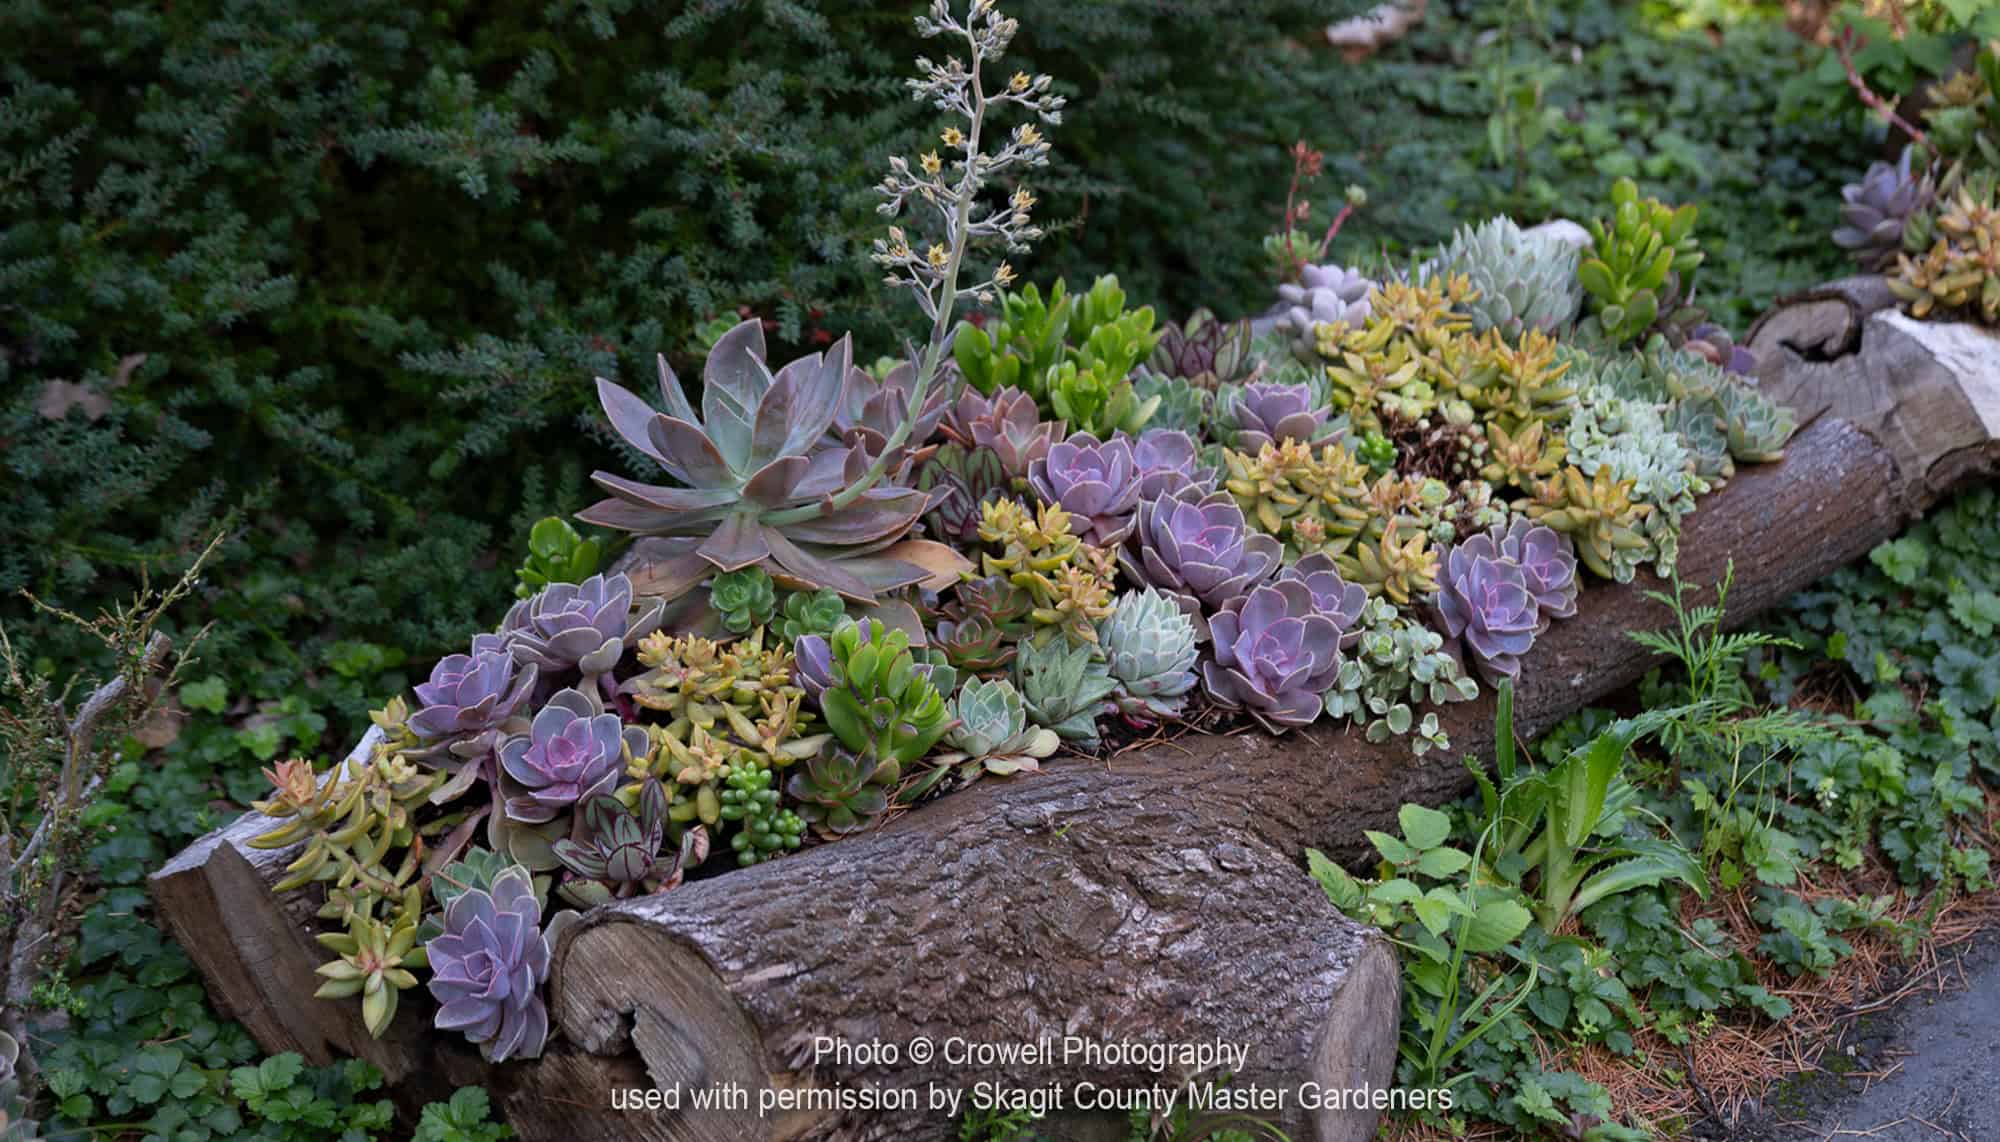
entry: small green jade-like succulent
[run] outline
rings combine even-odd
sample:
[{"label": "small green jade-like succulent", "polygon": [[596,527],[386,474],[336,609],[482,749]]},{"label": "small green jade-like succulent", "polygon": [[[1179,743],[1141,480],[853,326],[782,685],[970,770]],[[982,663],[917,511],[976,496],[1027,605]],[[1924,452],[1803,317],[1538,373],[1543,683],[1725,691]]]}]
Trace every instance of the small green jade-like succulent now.
[{"label": "small green jade-like succulent", "polygon": [[775,626],[778,634],[787,642],[793,643],[807,635],[830,635],[845,617],[846,601],[837,593],[827,588],[814,592],[790,592],[786,594],[781,615],[777,616]]},{"label": "small green jade-like succulent", "polygon": [[1578,267],[1578,278],[1591,300],[1593,314],[1607,340],[1621,344],[1641,338],[1661,315],[1664,299],[1675,291],[1672,281],[1700,266],[1704,256],[1693,233],[1699,209],[1693,203],[1674,208],[1656,199],[1641,199],[1633,180],[1622,178],[1612,185],[1612,218],[1593,220],[1589,225],[1593,244]]},{"label": "small green jade-like succulent", "polygon": [[1194,670],[1197,654],[1195,625],[1175,601],[1150,588],[1121,594],[1110,616],[1100,623],[1098,633],[1108,672],[1119,683],[1112,703],[1129,719],[1144,723],[1177,717],[1198,680]]},{"label": "small green jade-like succulent", "polygon": [[1461,226],[1431,264],[1448,275],[1464,274],[1477,294],[1463,303],[1478,332],[1492,330],[1511,341],[1528,331],[1553,334],[1574,320],[1582,301],[1577,279],[1578,251],[1561,240],[1527,234],[1510,218],[1500,215],[1477,226]]},{"label": "small green jade-like succulent", "polygon": [[1015,686],[1023,698],[1030,722],[1052,730],[1063,739],[1094,747],[1099,738],[1096,719],[1118,684],[1091,645],[1072,644],[1064,640],[1052,640],[1045,645],[1022,643],[1015,664]]},{"label": "small green jade-like succulent", "polygon": [[1046,300],[1032,282],[1001,296],[999,313],[988,320],[984,326],[961,322],[952,345],[956,367],[972,387],[989,397],[1008,387],[1019,389],[1041,401],[1047,396],[1043,384],[1047,374],[1063,357],[1072,304],[1065,281],[1058,279]]},{"label": "small green jade-like succulent", "polygon": [[1051,729],[1028,725],[1027,708],[1020,694],[1010,682],[972,677],[965,682],[951,703],[956,724],[943,739],[954,753],[939,757],[940,763],[959,763],[960,780],[970,781],[985,773],[1001,775],[1037,770],[1039,760],[1054,754],[1061,740]]},{"label": "small green jade-like succulent", "polygon": [[1455,658],[1444,650],[1442,634],[1407,617],[1385,599],[1373,598],[1365,605],[1356,627],[1360,634],[1343,659],[1334,687],[1324,696],[1328,716],[1351,718],[1364,726],[1364,736],[1373,743],[1408,736],[1413,754],[1420,756],[1432,748],[1449,749],[1449,741],[1432,710],[1417,716],[1418,705],[1470,700],[1478,695],[1477,682],[1462,673]]},{"label": "small green jade-like succulent", "polygon": [[951,715],[929,672],[919,671],[910,650],[908,632],[886,628],[879,620],[868,619],[866,632],[855,619],[843,623],[829,639],[832,682],[820,697],[821,714],[832,732],[847,752],[908,764],[923,758],[951,726]]},{"label": "small green jade-like succulent", "polygon": [[720,617],[725,628],[733,633],[742,634],[755,627],[769,623],[777,611],[777,596],[773,581],[763,568],[753,566],[717,575],[709,585],[709,603]]},{"label": "small green jade-like succulent", "polygon": [[558,517],[545,517],[531,527],[527,556],[517,573],[516,597],[528,598],[553,582],[579,583],[597,573],[603,552],[602,542],[595,538],[585,539],[566,521]]},{"label": "small green jade-like succulent", "polygon": [[745,867],[771,859],[802,847],[805,821],[793,811],[782,808],[779,790],[775,786],[773,773],[769,768],[755,765],[732,766],[721,795],[721,818],[736,825],[730,840],[739,866]]},{"label": "small green jade-like succulent", "polygon": [[891,795],[901,777],[901,765],[895,758],[852,752],[836,741],[794,769],[786,784],[786,792],[798,805],[798,817],[824,836],[834,837],[866,829],[888,812]]}]

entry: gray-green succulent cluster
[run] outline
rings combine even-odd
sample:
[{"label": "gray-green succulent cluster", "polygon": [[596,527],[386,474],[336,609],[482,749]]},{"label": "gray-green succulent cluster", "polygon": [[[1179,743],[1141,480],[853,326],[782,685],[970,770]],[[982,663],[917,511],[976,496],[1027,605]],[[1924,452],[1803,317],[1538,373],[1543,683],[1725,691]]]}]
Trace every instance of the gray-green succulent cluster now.
[{"label": "gray-green succulent cluster", "polygon": [[1413,753],[1420,756],[1433,748],[1449,749],[1450,743],[1433,710],[1418,716],[1415,707],[1472,699],[1478,695],[1477,682],[1463,673],[1456,659],[1444,650],[1442,634],[1406,616],[1391,603],[1379,597],[1368,600],[1355,627],[1360,633],[1341,665],[1334,688],[1325,694],[1326,713],[1333,717],[1350,717],[1363,726],[1366,739],[1380,743],[1394,737],[1407,736]]},{"label": "gray-green succulent cluster", "polygon": [[1065,739],[1090,747],[1099,740],[1096,718],[1118,685],[1094,646],[1056,637],[1040,645],[1031,640],[1021,642],[1014,666],[1014,682],[1023,699],[1029,720]]},{"label": "gray-green succulent cluster", "polygon": [[1178,716],[1197,680],[1194,670],[1197,654],[1195,625],[1174,600],[1149,588],[1120,595],[1111,616],[1098,624],[1098,638],[1110,676],[1118,682],[1113,701],[1120,712],[1135,721],[1150,722]]},{"label": "gray-green succulent cluster", "polygon": [[1583,296],[1577,276],[1578,249],[1556,238],[1524,232],[1510,217],[1498,216],[1476,226],[1461,226],[1426,270],[1442,276],[1466,275],[1478,295],[1461,306],[1472,317],[1475,332],[1497,329],[1511,342],[1527,329],[1552,334],[1576,318]]},{"label": "gray-green succulent cluster", "polygon": [[1005,679],[988,680],[975,676],[967,679],[950,706],[957,723],[944,740],[954,753],[939,760],[960,764],[960,780],[973,780],[983,773],[1006,774],[1037,769],[1039,760],[1054,754],[1061,741],[1053,729],[1029,725],[1027,706],[1017,689]]},{"label": "gray-green succulent cluster", "polygon": [[1696,495],[1707,493],[1710,484],[1699,475],[1686,441],[1663,417],[1660,404],[1619,395],[1609,388],[1592,383],[1582,389],[1568,426],[1566,440],[1569,461],[1588,476],[1595,476],[1600,469],[1608,469],[1613,480],[1631,481],[1630,499],[1654,506],[1642,530],[1650,542],[1650,551],[1619,552],[1636,563],[1651,561],[1660,575],[1671,575],[1677,559],[1679,519],[1694,510]]}]

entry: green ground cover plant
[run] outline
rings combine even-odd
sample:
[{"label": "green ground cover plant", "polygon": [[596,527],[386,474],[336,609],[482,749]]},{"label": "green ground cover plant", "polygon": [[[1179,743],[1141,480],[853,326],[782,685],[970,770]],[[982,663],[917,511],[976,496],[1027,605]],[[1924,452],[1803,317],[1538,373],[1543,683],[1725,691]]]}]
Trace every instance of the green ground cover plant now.
[{"label": "green ground cover plant", "polygon": [[[1645,1138],[1682,1133],[1713,1112],[1693,1092],[1718,1100],[1731,1085],[1775,1079],[1700,1067],[1703,1040],[1719,1032],[1781,1037],[1794,1005],[1777,991],[1840,971],[1862,939],[1909,957],[1949,900],[1992,888],[1990,799],[1996,698],[1965,651],[1989,625],[1983,608],[1995,575],[1995,490],[1987,486],[1965,493],[1859,564],[1798,595],[1761,628],[1723,634],[1726,581],[1710,603],[1696,605],[1689,584],[1655,597],[1676,621],[1641,641],[1670,661],[1640,684],[1636,717],[1587,709],[1521,756],[1505,744],[1492,774],[1475,765],[1483,793],[1444,812],[1406,805],[1402,836],[1370,836],[1382,864],[1361,877],[1312,852],[1308,867],[1341,909],[1381,926],[1417,957],[1406,973],[1406,1040],[1398,1081],[1451,1084],[1459,1099],[1451,1114],[1403,1125],[1417,1134],[1495,1124],[1526,1133]],[[1572,912],[1555,906],[1569,882],[1552,846],[1526,854],[1509,839],[1535,832],[1536,812],[1514,809],[1506,790],[1523,789],[1554,823],[1592,819],[1566,836],[1625,854],[1597,875],[1594,898]],[[1619,1095],[1680,1110],[1638,1117],[1604,1085],[1615,1078]],[[1434,1042],[1448,1042],[1455,1066],[1439,1068]],[[1623,1074],[1656,1075],[1636,1088]],[[1502,742],[1510,715],[1502,698]]]}]

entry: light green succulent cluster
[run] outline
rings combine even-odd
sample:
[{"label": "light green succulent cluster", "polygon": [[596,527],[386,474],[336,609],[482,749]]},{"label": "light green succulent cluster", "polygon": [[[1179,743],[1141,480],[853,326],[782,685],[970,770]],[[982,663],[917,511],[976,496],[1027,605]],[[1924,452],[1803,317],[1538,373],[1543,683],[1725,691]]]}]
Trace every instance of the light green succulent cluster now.
[{"label": "light green succulent cluster", "polygon": [[1676,209],[1656,199],[1641,199],[1634,181],[1622,177],[1612,186],[1612,217],[1589,223],[1592,245],[1578,267],[1578,280],[1591,299],[1593,320],[1604,338],[1617,345],[1641,339],[1664,313],[1672,309],[1679,290],[1679,279],[1700,265],[1704,257],[1693,231],[1699,208],[1689,203]]},{"label": "light green succulent cluster", "polygon": [[249,842],[253,848],[272,849],[305,843],[274,891],[287,892],[315,883],[327,889],[318,917],[343,923],[343,931],[318,934],[317,941],[337,956],[317,970],[326,979],[315,994],[326,999],[360,998],[365,1028],[378,1037],[394,1018],[400,992],[418,984],[410,969],[425,965],[416,937],[422,910],[421,833],[435,833],[456,823],[450,817],[420,828],[413,817],[446,778],[444,771],[423,771],[397,753],[379,751],[366,760],[350,759],[322,779],[308,760],[289,760],[265,771],[274,795],[252,807],[279,822]]},{"label": "light green succulent cluster", "polygon": [[1579,561],[1599,576],[1619,582],[1630,582],[1638,567],[1658,555],[1658,532],[1649,519],[1656,513],[1652,505],[1632,498],[1633,481],[1616,478],[1608,467],[1600,467],[1594,476],[1586,477],[1578,467],[1565,466],[1557,475],[1537,484],[1532,495],[1516,503],[1514,508],[1531,519],[1569,535],[1576,546]]},{"label": "light green succulent cluster", "polygon": [[1185,703],[1185,695],[1195,686],[1196,634],[1194,624],[1175,601],[1149,588],[1120,595],[1109,618],[1100,623],[1097,631],[1109,674],[1118,684],[1112,701],[1122,713],[1135,720],[1152,721],[1177,717]]},{"label": "light green succulent cluster", "polygon": [[1140,396],[1130,379],[1135,366],[1151,356],[1160,338],[1150,306],[1127,311],[1124,292],[1113,275],[1103,275],[1084,294],[1069,294],[1063,280],[1053,286],[1046,301],[1032,284],[1002,298],[1000,318],[984,329],[965,322],[959,328],[952,350],[960,371],[974,387],[989,395],[1008,385],[1028,392],[1051,418],[1066,420],[1072,429],[1106,437],[1116,431],[1136,432],[1147,423],[1163,398]]},{"label": "light green succulent cluster", "polygon": [[1498,216],[1476,226],[1460,226],[1431,265],[1449,275],[1464,274],[1478,294],[1461,304],[1479,332],[1494,330],[1512,342],[1528,330],[1551,335],[1575,319],[1583,297],[1577,279],[1578,251],[1560,240],[1524,233],[1510,217]]},{"label": "light green succulent cluster", "polygon": [[646,724],[647,747],[643,756],[630,757],[621,798],[634,805],[645,780],[654,777],[664,783],[670,799],[669,815],[677,825],[697,821],[713,830],[721,820],[723,783],[733,767],[756,766],[782,769],[817,753],[826,739],[825,733],[809,733],[813,719],[804,704],[804,691],[793,681],[794,656],[782,646],[766,649],[763,627],[744,638],[726,644],[690,635],[674,637],[659,631],[641,640],[637,658],[648,670],[626,682],[623,688],[638,706],[665,714],[667,721]]},{"label": "light green succulent cluster", "polygon": [[1053,731],[1060,737],[1092,748],[1100,738],[1095,720],[1118,685],[1094,646],[1055,639],[1041,645],[1031,642],[1022,642],[1014,664],[1014,683],[1024,702],[1029,721]]},{"label": "light green succulent cluster", "polygon": [[1371,598],[1357,621],[1359,636],[1342,663],[1334,688],[1324,696],[1328,716],[1348,717],[1363,725],[1367,740],[1377,743],[1407,736],[1413,753],[1420,756],[1433,748],[1448,749],[1450,744],[1434,710],[1417,714],[1416,707],[1468,700],[1478,696],[1477,682],[1461,672],[1457,660],[1443,650],[1443,635],[1410,618],[1384,598]]}]

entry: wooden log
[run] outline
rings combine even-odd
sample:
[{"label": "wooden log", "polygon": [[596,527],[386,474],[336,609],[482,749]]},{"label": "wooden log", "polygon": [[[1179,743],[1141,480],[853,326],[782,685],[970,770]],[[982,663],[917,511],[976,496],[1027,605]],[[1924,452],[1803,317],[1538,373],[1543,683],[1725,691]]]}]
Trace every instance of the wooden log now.
[{"label": "wooden log", "polygon": [[[1036,1090],[1085,1082],[1134,1089],[1177,1078],[1118,1061],[956,1063],[911,1057],[914,1040],[1189,1043],[1220,1040],[1249,1052],[1227,1089],[1291,1091],[1272,1118],[1302,1137],[1366,1137],[1373,1112],[1309,1111],[1298,1102],[1300,1084],[1386,1084],[1393,1058],[1397,992],[1392,964],[1380,941],[1335,915],[1298,867],[1304,845],[1358,858],[1364,829],[1390,826],[1402,801],[1442,802],[1465,791],[1464,753],[1489,754],[1491,702],[1483,699],[1441,711],[1455,749],[1423,758],[1328,727],[1286,735],[1190,736],[1104,761],[1057,763],[1031,777],[983,782],[863,836],[595,912],[560,941],[551,980],[552,1019],[572,1045],[545,1061],[480,1071],[476,1057],[418,1033],[409,1058],[459,1060],[441,1071],[494,1085],[525,1138],[556,1137],[599,1114],[625,1138],[946,1137],[948,1116],[927,1108],[861,1114],[822,1104],[836,1091],[965,1091],[981,1080]],[[1810,420],[1779,464],[1747,468],[1689,519],[1681,544],[1683,577],[1708,584],[1736,566],[1729,613],[1739,623],[1887,539],[1948,490],[2000,465],[2000,348],[1987,332],[1912,322],[1866,305],[1866,282],[1809,297],[1757,326],[1764,385]],[[249,856],[240,843],[262,826],[240,824],[193,847],[155,877],[156,898],[221,1001],[270,1049],[367,1053],[338,1023],[359,1020],[342,1006],[301,999],[298,985],[244,981],[257,970],[290,981],[319,960],[296,911],[268,899],[278,859]],[[1636,679],[1650,664],[1624,633],[1667,620],[1642,583],[1585,590],[1577,617],[1552,627],[1532,651],[1516,703],[1521,732],[1531,734]],[[617,1094],[712,1089],[734,1084],[751,1099],[751,1111],[614,1113]],[[897,1047],[897,1058],[827,1052],[825,1041]],[[568,1120],[528,1106],[555,1089]],[[756,1114],[759,1099],[809,1104]],[[408,1060],[384,1071],[411,1076],[426,1068]]]}]

